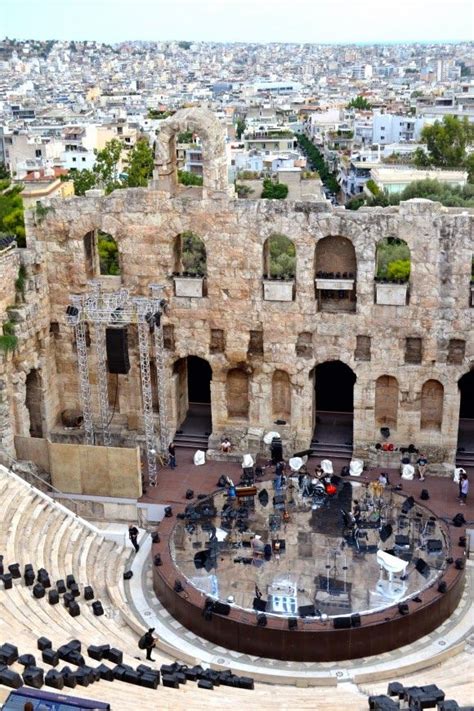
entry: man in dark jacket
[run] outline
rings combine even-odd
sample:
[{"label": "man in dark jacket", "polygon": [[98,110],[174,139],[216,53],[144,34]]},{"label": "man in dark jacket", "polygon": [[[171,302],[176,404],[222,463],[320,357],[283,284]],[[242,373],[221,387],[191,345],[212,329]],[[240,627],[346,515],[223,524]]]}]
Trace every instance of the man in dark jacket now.
[{"label": "man in dark jacket", "polygon": [[140,640],[140,648],[146,649],[146,659],[150,661],[156,661],[151,657],[152,649],[155,648],[156,642],[155,638],[153,637],[153,633],[155,630],[155,628],[149,628],[147,632],[143,636]]},{"label": "man in dark jacket", "polygon": [[135,552],[138,552],[140,547],[138,543],[137,544],[137,539],[139,532],[135,525],[130,523],[129,528],[129,538],[135,550]]}]

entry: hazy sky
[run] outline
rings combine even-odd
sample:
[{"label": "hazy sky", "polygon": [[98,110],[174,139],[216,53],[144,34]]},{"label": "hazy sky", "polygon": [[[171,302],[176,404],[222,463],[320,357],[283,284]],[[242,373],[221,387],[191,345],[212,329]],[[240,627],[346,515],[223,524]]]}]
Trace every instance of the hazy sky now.
[{"label": "hazy sky", "polygon": [[472,40],[474,35],[473,6],[472,0],[370,0],[243,0],[0,0],[0,35],[18,38],[59,39],[92,39],[108,42],[127,40],[164,40],[175,39],[204,41],[293,42],[368,42]]}]

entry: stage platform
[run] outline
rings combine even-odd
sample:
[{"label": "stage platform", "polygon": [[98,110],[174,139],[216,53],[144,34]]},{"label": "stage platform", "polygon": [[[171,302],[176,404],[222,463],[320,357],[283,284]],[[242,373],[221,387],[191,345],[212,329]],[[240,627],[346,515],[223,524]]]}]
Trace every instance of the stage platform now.
[{"label": "stage platform", "polygon": [[[284,501],[275,500],[271,481],[258,483],[258,491],[266,490],[270,500],[265,507],[258,495],[247,499],[249,514],[242,517],[242,500],[235,504],[236,518],[230,531],[226,515],[222,526],[221,510],[228,502],[222,492],[198,502],[201,513],[195,520],[167,518],[159,526],[161,542],[153,546],[153,554],[160,553],[163,565],[153,567],[154,591],[171,614],[190,630],[223,646],[250,654],[288,660],[329,661],[381,653],[408,643],[433,630],[453,612],[462,593],[464,573],[446,560],[463,556],[465,550],[457,546],[456,532],[437,514],[460,508],[456,505],[454,484],[447,480],[454,502],[447,502],[444,509],[430,499],[427,507],[419,499],[421,487],[439,488],[440,479],[421,482],[403,482],[404,491],[400,493],[388,488],[375,506],[370,499],[369,479],[340,479],[336,496],[315,509],[313,501],[302,496],[296,482],[283,493]],[[406,579],[389,582],[387,573],[381,573],[377,560],[377,550],[384,550],[407,562]],[[341,509],[349,510],[354,497],[361,501],[363,509],[357,537],[343,527]],[[257,614],[253,607],[256,584],[262,593],[261,613],[265,614],[265,626],[257,626]],[[224,606],[207,621],[203,615],[206,598],[217,600]],[[263,544],[272,547],[270,556],[255,551],[253,541],[258,535]],[[413,489],[416,503],[405,516],[402,511],[406,496]],[[393,526],[386,540],[380,539],[380,527]],[[399,612],[399,602],[408,604],[408,616]],[[297,628],[289,630],[288,617],[297,619]],[[440,580],[446,581],[447,592],[438,592]],[[174,591],[176,580],[181,581],[183,592]],[[247,525],[239,527],[234,524],[237,517]],[[173,510],[182,513],[187,501]]]}]

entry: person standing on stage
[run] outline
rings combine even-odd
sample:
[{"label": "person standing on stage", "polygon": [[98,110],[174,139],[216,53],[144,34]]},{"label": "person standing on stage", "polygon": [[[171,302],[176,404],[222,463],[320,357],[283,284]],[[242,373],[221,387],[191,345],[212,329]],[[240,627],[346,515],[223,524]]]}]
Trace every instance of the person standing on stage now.
[{"label": "person standing on stage", "polygon": [[129,538],[134,548],[136,553],[138,552],[140,547],[137,541],[138,536],[139,532],[137,528],[134,524],[130,524],[128,530],[129,534]]},{"label": "person standing on stage", "polygon": [[465,505],[469,489],[469,483],[467,473],[462,473],[460,479],[460,505]]},{"label": "person standing on stage", "polygon": [[175,469],[177,465],[176,463],[176,459],[175,446],[173,442],[171,442],[168,448],[169,459],[168,463],[171,469]]}]

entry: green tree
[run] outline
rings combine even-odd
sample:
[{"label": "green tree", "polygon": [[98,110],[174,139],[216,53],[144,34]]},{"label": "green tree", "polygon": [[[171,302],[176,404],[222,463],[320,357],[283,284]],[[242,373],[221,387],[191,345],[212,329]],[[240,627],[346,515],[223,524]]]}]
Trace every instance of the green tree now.
[{"label": "green tree", "polygon": [[195,174],[188,171],[178,171],[178,182],[184,185],[189,186],[203,186],[203,177]]},{"label": "green tree", "polygon": [[273,182],[270,178],[265,178],[263,181],[263,190],[260,198],[267,199],[285,199],[288,194],[288,187],[286,184]]},{"label": "green tree", "polygon": [[190,49],[192,43],[188,41],[180,41],[179,40],[178,45],[181,49],[188,50]]},{"label": "green tree", "polygon": [[371,110],[371,105],[364,96],[359,95],[348,103],[347,108],[354,108],[360,110]]},{"label": "green tree", "polygon": [[236,136],[238,140],[240,140],[246,128],[246,124],[245,119],[241,118],[238,118],[235,125]]},{"label": "green tree", "polygon": [[6,234],[15,236],[19,247],[26,247],[23,200],[20,194],[24,186],[16,185],[0,194],[0,232]]},{"label": "green tree", "polygon": [[204,242],[196,235],[190,231],[186,231],[181,236],[181,261],[184,272],[192,276],[204,277],[206,273],[206,252]]},{"label": "green tree", "polygon": [[387,279],[390,281],[403,282],[407,282],[409,278],[410,274],[410,260],[397,260],[390,263],[387,268]]},{"label": "green tree", "polygon": [[[437,121],[432,125],[425,126],[422,131],[421,141],[426,144],[429,164],[436,167],[457,168],[463,167],[467,157],[466,149],[474,140],[474,125],[470,123],[467,116],[460,120],[457,116],[445,115],[441,123]],[[417,152],[415,159],[416,164],[420,166],[421,155]]]},{"label": "green tree", "polygon": [[268,257],[267,269],[269,270],[269,276],[273,278],[294,279],[296,272],[296,252],[295,247],[289,238],[284,235],[278,234],[274,234],[269,238],[267,243]]},{"label": "green tree", "polygon": [[98,231],[97,240],[97,244],[99,257],[100,271],[100,275],[116,275],[120,274],[120,271],[118,255],[118,246],[112,236],[101,231]]},{"label": "green tree", "polygon": [[178,134],[177,141],[179,143],[185,143],[185,144],[194,142],[193,141],[193,132],[188,130],[189,131],[185,131]]},{"label": "green tree", "polygon": [[120,184],[119,175],[119,163],[122,150],[122,142],[117,139],[112,139],[106,143],[105,147],[101,151],[95,150],[96,161],[93,168],[94,173],[97,175],[97,183],[105,189],[106,193],[111,193],[115,188],[124,187]]},{"label": "green tree", "polygon": [[329,171],[322,154],[310,140],[303,134],[298,134],[297,138],[299,146],[302,151],[306,156],[308,160],[308,165],[310,169],[318,172],[321,179],[326,188],[332,193],[336,194],[339,193],[340,188],[335,174]]},{"label": "green tree", "polygon": [[64,179],[72,179],[74,186],[74,191],[75,195],[82,196],[84,195],[86,191],[95,187],[97,182],[97,174],[90,170],[85,169],[80,171],[70,171]]},{"label": "green tree", "polygon": [[153,173],[154,163],[153,151],[145,137],[137,141],[129,155],[127,163],[127,187],[147,187],[149,181],[152,177]]}]

